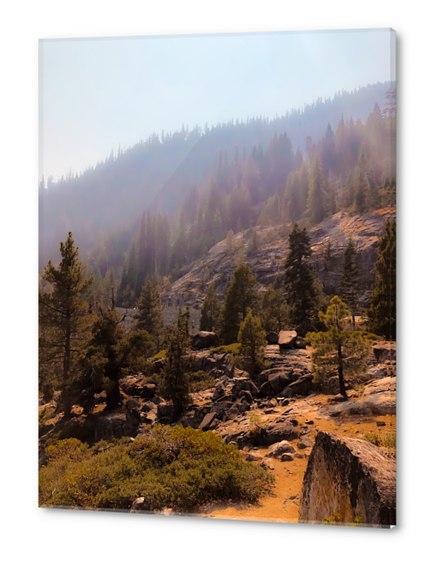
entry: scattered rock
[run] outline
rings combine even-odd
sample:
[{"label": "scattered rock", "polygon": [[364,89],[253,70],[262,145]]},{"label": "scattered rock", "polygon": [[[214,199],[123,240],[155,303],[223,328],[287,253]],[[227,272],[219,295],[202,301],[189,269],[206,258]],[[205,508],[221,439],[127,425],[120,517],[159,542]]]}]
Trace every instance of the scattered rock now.
[{"label": "scattered rock", "polygon": [[294,460],[294,458],[291,454],[285,453],[281,455],[281,462],[290,462]]},{"label": "scattered rock", "polygon": [[216,418],[216,412],[211,412],[206,415],[199,426],[199,429],[206,430],[210,429],[210,426],[215,418]]},{"label": "scattered rock", "polygon": [[261,462],[263,459],[263,457],[255,453],[250,453],[250,452],[245,455],[245,459],[246,461],[255,462]]},{"label": "scattered rock", "polygon": [[306,437],[303,437],[298,441],[297,446],[300,450],[303,449],[313,447],[313,442],[310,438]]},{"label": "scattered rock", "polygon": [[303,338],[299,337],[298,336],[296,342],[295,347],[298,349],[306,349],[306,342]]}]

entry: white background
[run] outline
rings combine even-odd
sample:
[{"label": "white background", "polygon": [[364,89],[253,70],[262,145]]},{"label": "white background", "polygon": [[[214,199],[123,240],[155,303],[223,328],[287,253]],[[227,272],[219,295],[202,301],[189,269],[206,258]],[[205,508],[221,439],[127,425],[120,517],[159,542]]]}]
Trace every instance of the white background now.
[{"label": "white background", "polygon": [[[432,374],[429,357],[430,277],[431,172],[430,157],[431,114],[429,11],[427,2],[321,0],[289,1],[266,0],[213,1],[183,0],[138,1],[46,0],[26,1],[2,2],[0,29],[1,50],[0,113],[0,184],[3,196],[1,207],[1,336],[0,391],[1,409],[0,512],[2,517],[0,550],[3,560],[116,560],[126,558],[168,560],[265,560],[371,560],[428,559],[431,509],[429,406]],[[399,165],[398,188],[398,354],[398,528],[393,531],[221,521],[204,519],[145,517],[37,509],[37,61],[38,38],[212,32],[347,28],[392,27],[398,32],[398,133]]]}]

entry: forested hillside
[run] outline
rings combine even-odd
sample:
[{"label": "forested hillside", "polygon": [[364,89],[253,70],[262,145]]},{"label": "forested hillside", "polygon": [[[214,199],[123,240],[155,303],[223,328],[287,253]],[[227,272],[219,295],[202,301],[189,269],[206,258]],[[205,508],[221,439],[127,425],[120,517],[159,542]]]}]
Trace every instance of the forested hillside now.
[{"label": "forested hillside", "polygon": [[[227,195],[237,188],[233,198],[242,203],[242,185],[248,184],[252,207],[267,200],[285,181],[290,171],[299,164],[300,158],[310,158],[328,126],[336,133],[343,113],[346,124],[360,120],[365,123],[376,102],[384,110],[386,93],[390,83],[366,86],[353,92],[338,92],[333,99],[321,99],[283,116],[274,118],[252,117],[245,122],[233,121],[208,128],[207,125],[158,136],[154,134],[145,141],[125,150],[120,149],[95,166],[79,173],[70,172],[55,183],[51,177],[43,179],[39,190],[40,206],[40,270],[49,259],[58,260],[58,240],[64,238],[71,229],[85,260],[103,278],[110,266],[118,279],[133,237],[139,232],[141,215],[147,208],[154,217],[157,212],[178,219],[172,232],[183,229],[182,220],[190,223],[190,216],[199,192],[201,200],[206,198],[211,184],[215,182]],[[251,212],[245,211],[242,221],[242,229],[249,226]],[[329,162],[324,149],[324,170],[327,175]],[[180,218],[179,210],[182,205],[185,210],[184,220]],[[157,273],[166,274],[169,270],[162,267]],[[212,245],[209,237],[202,247]],[[255,207],[251,216],[255,216],[259,210]],[[353,158],[357,149],[353,146]]]}]

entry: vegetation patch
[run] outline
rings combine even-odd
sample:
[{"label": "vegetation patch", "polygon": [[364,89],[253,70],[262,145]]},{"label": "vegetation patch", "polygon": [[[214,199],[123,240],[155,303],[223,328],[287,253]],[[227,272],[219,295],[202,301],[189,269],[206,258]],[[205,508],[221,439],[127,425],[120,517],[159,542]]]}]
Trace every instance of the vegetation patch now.
[{"label": "vegetation patch", "polygon": [[180,426],[170,427],[157,425],[145,435],[137,438],[132,443],[126,438],[110,442],[102,441],[90,447],[76,439],[63,440],[46,448],[48,463],[39,470],[39,506],[66,506],[88,508],[130,509],[133,501],[139,497],[145,497],[156,512],[168,507],[180,512],[190,512],[202,504],[218,500],[230,500],[256,502],[260,496],[268,491],[274,480],[265,470],[243,460],[239,450],[233,445],[224,445],[221,438],[212,432],[205,432]]},{"label": "vegetation patch", "polygon": [[390,432],[382,434],[382,435],[370,432],[363,435],[364,440],[373,444],[377,446],[382,447],[394,449],[396,448],[396,432]]},{"label": "vegetation patch", "polygon": [[194,393],[197,392],[201,392],[207,390],[216,386],[216,379],[204,371],[200,370],[200,371],[190,373],[189,378],[189,384],[190,392]]},{"label": "vegetation patch", "polygon": [[152,361],[156,361],[165,357],[167,353],[167,351],[168,350],[164,349],[160,351],[152,358]]},{"label": "vegetation patch", "polygon": [[234,344],[226,345],[222,345],[213,349],[214,354],[215,353],[222,354],[228,353],[226,354],[234,355],[232,356],[240,355],[240,351],[241,345],[240,343],[232,343]]}]

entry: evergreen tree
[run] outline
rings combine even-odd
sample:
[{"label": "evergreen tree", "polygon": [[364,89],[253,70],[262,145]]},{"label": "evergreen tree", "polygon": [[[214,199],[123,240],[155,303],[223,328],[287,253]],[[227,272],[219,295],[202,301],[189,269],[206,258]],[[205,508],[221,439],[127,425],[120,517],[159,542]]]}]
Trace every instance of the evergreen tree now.
[{"label": "evergreen tree", "polygon": [[174,419],[178,419],[190,401],[189,392],[189,378],[188,374],[190,359],[189,351],[190,341],[188,325],[188,311],[183,314],[180,313],[176,324],[171,326],[168,331],[166,339],[167,349],[165,368],[162,373],[161,394],[167,399],[172,400],[173,406],[173,415]]},{"label": "evergreen tree", "polygon": [[312,163],[309,188],[308,201],[308,214],[313,225],[317,224],[323,220],[327,214],[326,209],[326,180],[319,155],[316,154]]},{"label": "evergreen tree", "polygon": [[209,286],[203,304],[201,312],[200,326],[200,330],[204,331],[208,331],[212,332],[217,329],[218,325],[219,318],[221,310],[221,305],[216,295],[213,281]]},{"label": "evergreen tree", "polygon": [[246,317],[250,309],[255,312],[259,298],[255,288],[257,284],[257,280],[252,274],[249,267],[246,263],[241,263],[234,272],[234,277],[226,293],[225,304],[221,312],[221,336],[224,343],[229,344],[236,342],[241,323]]},{"label": "evergreen tree", "polygon": [[71,407],[69,392],[69,385],[75,373],[75,367],[86,342],[91,322],[91,317],[88,313],[88,305],[83,298],[88,291],[94,279],[92,275],[86,279],[84,272],[84,266],[78,259],[78,248],[75,249],[71,231],[65,243],[60,242],[60,251],[62,258],[57,270],[49,260],[41,278],[52,286],[52,292],[39,294],[39,324],[41,331],[41,336],[39,342],[39,362],[54,367],[60,363],[62,374],[62,398],[63,408],[65,419],[70,415]]},{"label": "evergreen tree", "polygon": [[278,332],[285,328],[287,328],[289,324],[289,308],[283,297],[281,290],[274,287],[274,285],[270,285],[264,294],[261,311],[261,322],[263,327],[267,333],[273,331]]},{"label": "evergreen tree", "polygon": [[359,332],[345,331],[343,327],[343,321],[349,315],[349,311],[345,303],[338,297],[334,295],[325,314],[320,312],[319,316],[327,328],[327,332],[316,332],[308,333],[307,337],[314,349],[312,356],[313,370],[316,382],[324,381],[336,372],[339,380],[340,392],[342,396],[347,397],[345,386],[345,377],[366,371],[366,359],[371,347],[371,341],[366,334]]},{"label": "evergreen tree", "polygon": [[396,221],[387,220],[385,224],[385,230],[383,235],[378,242],[378,255],[375,264],[374,276],[375,280],[375,287],[370,299],[370,307],[368,311],[368,320],[369,330],[376,334],[385,336],[388,339],[396,339]]},{"label": "evergreen tree", "polygon": [[227,234],[225,241],[228,253],[230,254],[233,252],[234,246],[234,234],[232,230],[230,229]]},{"label": "evergreen tree", "polygon": [[154,339],[157,350],[158,352],[159,350],[164,327],[162,313],[161,296],[160,286],[154,285],[151,281],[147,281],[146,285],[142,287],[141,293],[136,303],[136,308],[139,310],[135,317],[138,321],[137,328],[147,331]]},{"label": "evergreen tree", "polygon": [[302,335],[313,328],[316,320],[317,310],[317,293],[314,282],[314,276],[310,265],[307,260],[312,254],[310,246],[310,239],[305,228],[302,229],[295,223],[292,231],[289,236],[289,248],[285,263],[285,283],[287,294],[287,302],[289,306],[291,320],[296,330]]},{"label": "evergreen tree", "polygon": [[352,316],[352,329],[355,330],[355,316],[358,306],[359,280],[359,269],[357,265],[357,255],[352,238],[350,237],[346,248],[344,252],[344,256],[340,282],[340,293],[343,300],[348,306]]},{"label": "evergreen tree", "polygon": [[264,363],[264,350],[267,343],[266,338],[266,334],[262,327],[259,319],[250,312],[249,313],[241,324],[238,336],[238,340],[241,345],[240,352],[245,362],[245,366],[250,374],[254,374],[262,368]]},{"label": "evergreen tree", "polygon": [[257,231],[254,228],[251,240],[247,248],[247,254],[249,255],[253,255],[259,250],[260,246],[260,238]]},{"label": "evergreen tree", "polygon": [[84,381],[80,381],[80,387],[85,388],[84,397],[84,405],[88,408],[93,394],[102,390],[106,390],[106,409],[113,410],[122,404],[119,382],[130,370],[144,370],[146,365],[146,358],[154,348],[154,344],[149,334],[145,331],[139,329],[126,333],[121,324],[123,319],[116,310],[111,309],[101,314],[93,326],[91,340],[83,363],[86,375]]}]

